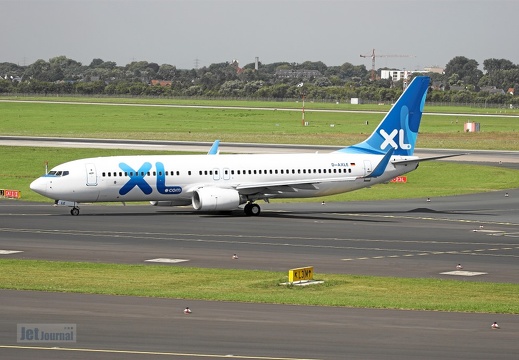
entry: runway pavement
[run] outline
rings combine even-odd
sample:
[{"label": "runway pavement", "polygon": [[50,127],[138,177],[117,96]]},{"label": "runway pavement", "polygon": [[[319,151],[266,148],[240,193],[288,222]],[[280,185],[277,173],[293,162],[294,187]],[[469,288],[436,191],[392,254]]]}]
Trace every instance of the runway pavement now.
[{"label": "runway pavement", "polygon": [[[154,258],[165,258],[186,260],[176,266],[188,266],[277,270],[283,271],[295,267],[314,265],[315,272],[450,278],[440,273],[452,270],[460,262],[466,270],[486,273],[479,276],[469,277],[471,281],[519,282],[519,269],[516,264],[519,257],[519,189],[481,194],[425,199],[337,203],[262,204],[263,213],[258,217],[246,217],[240,211],[219,214],[194,212],[190,207],[156,207],[145,205],[83,205],[79,217],[71,216],[67,207],[56,207],[49,204],[31,204],[5,200],[0,202],[0,217],[1,249],[23,251],[7,256],[19,258],[130,263],[143,263]],[[232,261],[231,257],[236,252],[240,261]]]},{"label": "runway pavement", "polygon": [[[7,291],[0,291],[2,302],[0,309],[0,358],[5,359],[192,359],[211,359],[224,358],[247,359],[411,359],[516,359],[519,330],[519,317],[502,315],[360,309],[190,301],[109,296]],[[65,323],[74,325],[76,338],[74,343],[17,343],[17,326],[21,323]],[[493,320],[502,326],[499,330],[489,329]],[[183,315],[184,306],[190,306],[193,312],[189,315]]]},{"label": "runway pavement", "polygon": [[[84,205],[80,216],[71,216],[66,208],[10,201],[0,201],[0,250],[23,251],[0,256],[8,258],[134,263],[152,266],[189,266],[285,270],[295,267],[313,265],[316,273],[343,273],[442,278],[475,281],[518,282],[519,234],[519,189],[491,193],[441,198],[374,202],[289,204],[264,204],[261,217],[247,217],[238,212],[234,214],[203,214],[184,209],[143,206],[112,206]],[[174,357],[183,359],[232,357],[246,359],[400,359],[404,358],[509,359],[516,358],[516,340],[519,333],[519,316],[506,315],[373,310],[231,303],[10,291],[0,291],[0,354],[2,359],[137,359]],[[77,343],[25,344],[16,342],[16,330],[19,323],[77,323]],[[158,258],[183,259],[182,263],[156,264],[145,261]],[[442,273],[454,271],[459,262],[472,276],[448,275]],[[490,330],[492,320],[502,324],[502,330]],[[182,309],[186,306],[193,308],[193,315],[183,315]],[[231,260],[232,253],[240,255],[238,260]]]}]

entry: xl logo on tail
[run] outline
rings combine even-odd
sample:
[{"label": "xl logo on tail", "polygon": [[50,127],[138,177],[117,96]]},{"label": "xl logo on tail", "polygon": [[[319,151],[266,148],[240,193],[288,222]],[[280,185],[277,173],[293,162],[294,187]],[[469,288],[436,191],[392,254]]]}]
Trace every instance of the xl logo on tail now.
[{"label": "xl logo on tail", "polygon": [[[383,143],[380,145],[380,149],[384,150],[389,144],[392,148],[398,148],[402,149],[407,150],[411,149],[411,144],[407,144],[403,141],[405,141],[405,134],[404,129],[399,129],[401,130],[394,129],[389,135],[383,128],[380,132],[380,135],[385,139]],[[398,145],[394,140],[397,134],[399,135],[398,138]]]}]

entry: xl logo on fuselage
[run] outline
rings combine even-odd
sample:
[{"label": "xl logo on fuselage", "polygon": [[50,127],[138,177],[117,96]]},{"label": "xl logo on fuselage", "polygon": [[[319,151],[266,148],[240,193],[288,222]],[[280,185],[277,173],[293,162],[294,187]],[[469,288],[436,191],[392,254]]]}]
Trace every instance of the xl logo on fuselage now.
[{"label": "xl logo on fuselage", "polygon": [[[152,163],[146,162],[137,170],[124,163],[120,163],[119,166],[130,178],[128,182],[122,186],[118,193],[121,195],[125,195],[135,187],[138,187],[144,194],[149,195],[153,192],[153,189],[145,179],[152,167]],[[156,169],[156,189],[161,194],[180,194],[183,189],[179,186],[166,186],[165,171],[164,164],[158,161],[155,165]]]},{"label": "xl logo on fuselage", "polygon": [[[407,150],[411,149],[411,144],[407,144],[403,141],[405,141],[405,133],[404,129],[400,129],[400,130],[395,129],[389,134],[383,129],[380,130],[380,135],[385,139],[383,143],[382,143],[380,147],[383,151],[389,144],[392,148],[396,148],[400,147],[402,149]],[[399,135],[398,138],[398,145],[394,140],[397,134]]]}]

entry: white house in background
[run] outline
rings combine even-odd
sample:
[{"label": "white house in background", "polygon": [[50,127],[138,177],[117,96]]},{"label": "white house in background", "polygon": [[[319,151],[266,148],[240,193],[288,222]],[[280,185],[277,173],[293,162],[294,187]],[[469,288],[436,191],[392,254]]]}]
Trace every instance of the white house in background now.
[{"label": "white house in background", "polygon": [[393,81],[406,80],[407,80],[410,75],[413,74],[425,74],[429,72],[430,72],[427,67],[425,70],[415,70],[411,71],[405,70],[381,70],[381,79],[389,79]]},{"label": "white house in background", "polygon": [[410,71],[400,70],[381,70],[381,79],[389,79],[393,81],[405,80],[411,73]]}]

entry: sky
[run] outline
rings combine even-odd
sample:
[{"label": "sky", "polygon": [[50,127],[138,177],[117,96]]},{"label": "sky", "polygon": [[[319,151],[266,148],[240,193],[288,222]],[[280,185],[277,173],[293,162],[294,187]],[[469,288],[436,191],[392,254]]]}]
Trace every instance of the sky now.
[{"label": "sky", "polygon": [[[180,69],[188,69],[237,60],[241,66],[253,63],[258,56],[260,63],[321,61],[330,67],[350,63],[371,69],[371,58],[363,58],[359,55],[370,55],[375,48],[376,68],[385,67],[410,70],[422,69],[429,66],[445,66],[453,57],[462,56],[476,60],[482,69],[483,61],[490,58],[503,59],[519,64],[518,22],[519,0],[0,0],[0,61],[28,65],[39,59],[47,60],[62,55],[88,66],[94,58],[116,62],[119,67],[134,61],[143,61],[173,65]],[[401,55],[392,58],[381,55]]]}]

